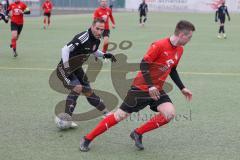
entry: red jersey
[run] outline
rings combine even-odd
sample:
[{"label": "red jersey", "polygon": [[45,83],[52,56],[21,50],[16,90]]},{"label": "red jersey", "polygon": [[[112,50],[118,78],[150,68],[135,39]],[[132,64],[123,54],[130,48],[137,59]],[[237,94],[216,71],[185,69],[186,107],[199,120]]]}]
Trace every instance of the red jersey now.
[{"label": "red jersey", "polygon": [[44,11],[44,13],[51,13],[53,6],[52,2],[50,1],[46,1],[42,4],[42,8]]},{"label": "red jersey", "polygon": [[23,18],[23,16],[24,12],[27,7],[27,5],[25,3],[21,2],[13,2],[15,3],[11,3],[8,8],[9,9],[7,10],[12,12],[11,22],[18,24],[18,25],[22,25],[24,21]]},{"label": "red jersey", "polygon": [[[177,47],[172,45],[170,41],[170,38],[167,38],[154,42],[148,50],[144,57],[144,60],[150,64],[149,66],[149,70],[151,78],[153,84],[158,90],[162,90],[164,83],[167,78],[173,67],[177,67],[177,65],[183,53],[183,47],[181,46]],[[135,86],[140,89],[146,91],[149,89],[147,83],[146,83],[141,71],[140,70],[134,80],[132,85]]]},{"label": "red jersey", "polygon": [[112,10],[111,9],[107,7],[105,8],[100,7],[96,9],[93,16],[95,18],[93,19],[99,18],[104,20],[105,22],[105,29],[108,30],[109,28],[109,17],[111,21],[114,25],[115,23],[115,22],[114,18],[112,14]]}]

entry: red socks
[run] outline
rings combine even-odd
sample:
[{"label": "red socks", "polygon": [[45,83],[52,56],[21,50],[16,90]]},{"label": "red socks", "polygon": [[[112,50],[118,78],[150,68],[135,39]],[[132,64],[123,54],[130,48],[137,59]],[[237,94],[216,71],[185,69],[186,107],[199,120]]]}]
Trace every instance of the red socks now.
[{"label": "red socks", "polygon": [[15,39],[11,39],[11,44],[13,49],[16,49],[17,45],[17,40]]},{"label": "red socks", "polygon": [[85,136],[86,139],[91,140],[92,140],[99,135],[103,133],[111,127],[118,123],[114,116],[114,114],[112,114],[108,116],[98,123],[98,124],[90,133]]},{"label": "red socks", "polygon": [[102,52],[106,53],[108,49],[108,43],[103,45],[103,48]]},{"label": "red socks", "polygon": [[147,122],[138,128],[134,130],[136,131],[136,132],[141,135],[145,133],[160,127],[161,126],[162,126],[168,123],[171,120],[167,120],[163,114],[159,114],[153,117]]}]

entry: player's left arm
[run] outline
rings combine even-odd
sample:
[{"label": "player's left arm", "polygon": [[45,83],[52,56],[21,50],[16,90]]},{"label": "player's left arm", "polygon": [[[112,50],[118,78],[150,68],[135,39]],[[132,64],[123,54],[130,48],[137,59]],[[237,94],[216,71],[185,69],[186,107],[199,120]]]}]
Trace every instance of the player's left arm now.
[{"label": "player's left arm", "polygon": [[230,17],[227,7],[226,8],[226,13],[228,17],[229,22],[230,21]]},{"label": "player's left arm", "polygon": [[111,11],[109,16],[112,23],[112,27],[115,28],[115,20],[112,14],[112,11]]},{"label": "player's left arm", "polygon": [[219,11],[218,9],[215,13],[215,22],[219,21],[218,20],[218,11]]},{"label": "player's left arm", "polygon": [[148,13],[148,5],[146,3],[146,13]]},{"label": "player's left arm", "polygon": [[192,92],[184,86],[183,82],[182,82],[178,73],[176,67],[174,67],[171,69],[170,76],[171,78],[177,86],[181,91],[184,96],[185,96],[188,101],[191,101],[192,97]]}]

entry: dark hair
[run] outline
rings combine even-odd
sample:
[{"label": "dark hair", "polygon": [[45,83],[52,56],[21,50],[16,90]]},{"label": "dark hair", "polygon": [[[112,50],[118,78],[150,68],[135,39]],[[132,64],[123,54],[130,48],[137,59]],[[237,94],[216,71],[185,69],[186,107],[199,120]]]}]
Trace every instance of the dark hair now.
[{"label": "dark hair", "polygon": [[92,22],[92,25],[95,25],[97,23],[105,23],[105,21],[103,19],[97,18],[93,20],[95,21]]},{"label": "dark hair", "polygon": [[179,35],[180,32],[184,32],[184,34],[187,34],[191,31],[195,31],[195,27],[191,22],[184,20],[182,20],[178,22],[176,26],[174,34],[177,35]]}]

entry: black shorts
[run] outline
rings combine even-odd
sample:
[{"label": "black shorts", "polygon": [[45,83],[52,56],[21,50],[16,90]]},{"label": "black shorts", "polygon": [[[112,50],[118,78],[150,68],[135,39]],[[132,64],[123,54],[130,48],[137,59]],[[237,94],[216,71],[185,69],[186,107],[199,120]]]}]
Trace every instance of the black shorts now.
[{"label": "black shorts", "polygon": [[102,34],[102,37],[109,37],[110,35],[110,30],[108,29],[109,30],[104,30]]},{"label": "black shorts", "polygon": [[50,18],[51,17],[51,13],[44,13],[44,16],[46,16]]},{"label": "black shorts", "polygon": [[146,12],[140,12],[140,17],[144,17],[142,16],[146,17],[147,16]]},{"label": "black shorts", "polygon": [[126,97],[125,98],[123,103],[121,104],[120,109],[128,113],[137,112],[138,112],[144,108],[149,105],[151,110],[155,112],[159,112],[157,110],[157,107],[161,104],[168,102],[172,103],[171,99],[169,97],[164,91],[160,91],[160,99],[156,101],[154,100],[150,97],[148,92],[144,91],[141,90],[135,87],[131,87],[131,88],[128,92]]},{"label": "black shorts", "polygon": [[63,68],[62,65],[59,64],[57,68],[57,75],[60,80],[61,80],[65,88],[72,90],[76,85],[82,85],[84,88],[83,92],[87,93],[92,91],[91,87],[89,83],[87,75],[85,73],[82,68],[79,68],[72,73],[69,77],[66,76]]},{"label": "black shorts", "polygon": [[220,23],[223,24],[225,23],[225,17],[219,17]]},{"label": "black shorts", "polygon": [[11,31],[17,31],[18,35],[20,35],[21,31],[22,31],[23,25],[19,25],[13,22],[11,22]]}]

